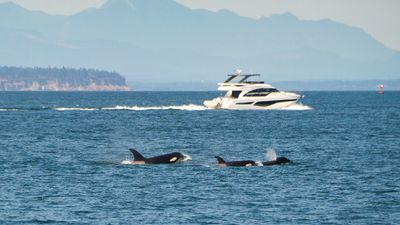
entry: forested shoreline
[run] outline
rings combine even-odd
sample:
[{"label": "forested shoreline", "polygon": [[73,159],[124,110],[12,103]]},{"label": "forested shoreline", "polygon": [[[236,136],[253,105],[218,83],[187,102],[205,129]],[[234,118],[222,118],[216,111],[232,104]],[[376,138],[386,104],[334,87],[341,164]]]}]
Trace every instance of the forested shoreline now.
[{"label": "forested shoreline", "polygon": [[33,67],[18,67],[0,66],[0,91],[122,91],[129,90],[126,84],[125,78],[118,73],[101,70],[89,69],[82,68],[78,69],[64,67],[60,68],[48,67],[49,68]]}]

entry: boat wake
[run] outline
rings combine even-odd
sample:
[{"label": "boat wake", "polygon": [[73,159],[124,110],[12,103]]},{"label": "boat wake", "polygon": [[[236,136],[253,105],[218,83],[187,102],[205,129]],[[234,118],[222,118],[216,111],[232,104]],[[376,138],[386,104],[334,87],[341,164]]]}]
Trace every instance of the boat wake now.
[{"label": "boat wake", "polygon": [[[52,107],[54,108],[48,107],[26,108],[0,108],[0,112],[5,111],[3,112],[14,111],[40,111],[44,110],[67,111],[83,111],[112,110],[116,110],[114,111],[121,110],[137,111],[156,110],[177,110],[190,111],[194,111],[213,110],[202,105],[188,104],[186,105],[182,105],[160,106],[127,106],[119,105],[108,107]],[[301,104],[297,103],[284,108],[278,109],[276,110],[311,110],[314,108]]]},{"label": "boat wake", "polygon": [[131,110],[135,111],[152,110],[177,110],[196,111],[207,110],[207,108],[203,106],[199,105],[189,104],[190,105],[172,106],[148,106],[150,107],[142,106],[120,106],[110,107],[100,108],[103,110]]},{"label": "boat wake", "polygon": [[187,104],[189,105],[182,105],[160,106],[123,106],[119,105],[108,107],[46,107],[24,108],[0,108],[0,112],[15,111],[43,111],[47,110],[64,111],[81,111],[114,110],[127,110],[134,111],[157,110],[178,110],[195,111],[208,110],[208,108],[204,107],[204,106],[192,104]]},{"label": "boat wake", "polygon": [[300,111],[305,110],[313,110],[313,108],[309,106],[301,104],[302,103],[296,103],[294,104],[293,104],[287,107],[279,109],[280,110],[292,110],[296,111],[296,110]]},{"label": "boat wake", "polygon": [[62,107],[58,108],[53,108],[54,110],[59,111],[89,111],[100,110],[97,108],[69,108]]},{"label": "boat wake", "polygon": [[4,112],[15,111],[20,111],[23,109],[11,108],[0,108],[0,112]]}]

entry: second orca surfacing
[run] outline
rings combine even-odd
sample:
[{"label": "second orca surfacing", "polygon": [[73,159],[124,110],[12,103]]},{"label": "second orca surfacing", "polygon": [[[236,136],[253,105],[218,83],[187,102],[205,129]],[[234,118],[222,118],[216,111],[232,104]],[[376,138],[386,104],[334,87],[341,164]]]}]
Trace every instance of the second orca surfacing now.
[{"label": "second orca surfacing", "polygon": [[142,155],[136,150],[131,148],[132,149],[129,149],[132,153],[134,157],[133,165],[134,164],[168,164],[177,163],[183,161],[185,157],[184,156],[182,153],[176,152],[171,153],[162,155],[156,156],[150,158],[146,158]]},{"label": "second orca surfacing", "polygon": [[215,156],[218,162],[218,166],[223,167],[228,167],[226,166],[233,167],[239,167],[258,166],[267,166],[278,165],[282,164],[291,163],[292,161],[285,157],[278,157],[273,160],[272,160],[265,162],[256,162],[252,160],[233,161],[227,162],[225,160],[218,156]]},{"label": "second orca surfacing", "polygon": [[257,166],[256,162],[251,160],[235,161],[226,162],[225,160],[218,156],[215,156],[216,160],[217,158],[218,164],[221,167],[231,166],[229,167],[244,167],[253,166]]},{"label": "second orca surfacing", "polygon": [[292,161],[285,157],[277,157],[276,160],[269,161],[261,163],[265,166],[269,166],[282,164],[289,163]]}]

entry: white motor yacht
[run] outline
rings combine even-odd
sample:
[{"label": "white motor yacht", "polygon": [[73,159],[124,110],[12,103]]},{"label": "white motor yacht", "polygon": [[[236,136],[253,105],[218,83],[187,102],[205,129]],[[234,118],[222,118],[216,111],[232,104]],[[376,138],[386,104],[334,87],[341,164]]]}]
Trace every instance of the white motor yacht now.
[{"label": "white motor yacht", "polygon": [[280,91],[271,85],[260,81],[247,81],[251,77],[260,76],[260,74],[242,74],[240,70],[236,70],[234,74],[228,74],[228,79],[223,82],[218,84],[218,90],[223,91],[227,91],[225,96],[216,98],[211,100],[207,100],[203,103],[207,108],[214,109],[279,109],[284,108],[296,103],[300,98],[302,96],[296,93]]}]

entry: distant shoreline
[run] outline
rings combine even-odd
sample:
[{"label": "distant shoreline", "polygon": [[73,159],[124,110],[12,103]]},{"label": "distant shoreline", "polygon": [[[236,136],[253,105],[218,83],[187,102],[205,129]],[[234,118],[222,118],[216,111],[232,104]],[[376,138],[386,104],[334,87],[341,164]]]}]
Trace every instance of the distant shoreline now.
[{"label": "distant shoreline", "polygon": [[0,66],[0,90],[3,91],[127,91],[131,89],[126,84],[125,78],[118,73],[100,70],[80,68],[78,69],[61,67],[63,68],[58,68],[50,67],[46,68],[34,67],[18,67]]}]

